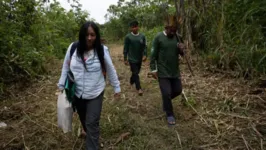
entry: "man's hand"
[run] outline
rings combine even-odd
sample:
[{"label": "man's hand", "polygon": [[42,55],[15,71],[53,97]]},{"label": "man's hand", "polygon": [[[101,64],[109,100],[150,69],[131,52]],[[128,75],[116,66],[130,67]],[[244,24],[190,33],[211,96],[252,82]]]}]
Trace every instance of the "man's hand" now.
[{"label": "man's hand", "polygon": [[185,44],[181,43],[179,43],[178,46],[179,49],[184,50],[185,48]]},{"label": "man's hand", "polygon": [[158,79],[158,75],[157,72],[149,72],[148,75],[148,77],[151,77],[157,80]]},{"label": "man's hand", "polygon": [[126,60],[125,59],[124,64],[128,66],[129,64],[130,63]]},{"label": "man's hand", "polygon": [[147,59],[147,56],[143,56],[142,60],[144,63]]},{"label": "man's hand", "polygon": [[181,43],[180,44],[179,42],[178,47],[180,51],[180,54],[183,56],[185,52],[185,44]]}]

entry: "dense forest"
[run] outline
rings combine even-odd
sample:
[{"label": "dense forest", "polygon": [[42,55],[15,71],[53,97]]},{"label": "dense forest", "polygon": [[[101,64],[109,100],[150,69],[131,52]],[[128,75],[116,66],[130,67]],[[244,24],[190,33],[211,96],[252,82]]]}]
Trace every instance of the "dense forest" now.
[{"label": "dense forest", "polygon": [[[239,0],[235,1],[223,0],[198,0],[194,1],[178,0],[119,0],[117,4],[110,6],[106,15],[107,22],[100,25],[102,34],[105,40],[109,43],[116,41],[122,41],[129,28],[128,25],[130,21],[137,20],[140,22],[141,30],[146,36],[148,40],[148,49],[150,49],[152,40],[156,33],[163,30],[163,20],[166,14],[172,15],[177,13],[178,17],[179,32],[186,41],[188,48],[188,54],[197,55],[202,59],[197,61],[205,62],[204,65],[212,70],[227,70],[234,71],[236,76],[241,77],[256,77],[265,74],[266,70],[266,20],[264,16],[266,12],[266,1],[256,0]],[[72,9],[68,11],[61,7],[59,2],[50,0],[2,0],[0,3],[0,10],[1,14],[0,19],[0,47],[1,51],[0,56],[0,92],[3,93],[6,86],[15,82],[37,78],[41,76],[49,74],[46,70],[45,64],[49,63],[50,59],[63,57],[69,43],[76,40],[79,27],[85,20],[91,20],[89,13],[81,9],[81,5],[78,0],[70,0]]]},{"label": "dense forest", "polygon": [[105,34],[115,40],[122,39],[128,30],[128,22],[133,19],[138,20],[141,24],[142,30],[146,35],[148,37],[149,47],[155,34],[163,29],[163,24],[162,24],[166,14],[174,14],[177,12],[179,28],[179,32],[187,42],[188,49],[193,54],[197,54],[203,57],[207,61],[207,65],[214,65],[218,69],[236,71],[238,76],[253,77],[266,72],[266,49],[265,45],[266,29],[266,20],[263,14],[266,12],[266,1],[255,0],[238,0],[234,1],[224,0],[197,0],[193,1],[179,0],[180,1],[174,0],[169,1],[165,0],[133,0],[129,1],[119,0],[118,4],[110,6],[106,15],[109,20],[105,25]]},{"label": "dense forest", "polygon": [[0,73],[1,71],[0,80],[0,92],[3,93],[6,86],[18,82],[25,80],[29,80],[49,74],[46,71],[45,64],[49,63],[49,60],[56,58],[63,58],[65,52],[70,42],[75,41],[77,38],[78,31],[81,24],[90,18],[88,12],[81,10],[81,5],[76,1],[73,3],[71,11],[67,11],[60,6],[59,2],[54,1],[54,2],[30,0],[4,0],[0,2],[0,14],[1,12],[0,21],[0,47],[1,51],[0,56]]},{"label": "dense forest", "polygon": [[[108,21],[104,24],[100,25],[102,30],[103,37],[110,43],[118,40],[122,41],[128,30],[129,21],[136,20],[140,21],[141,31],[147,36],[148,42],[148,48],[150,48],[152,40],[156,33],[163,30],[163,20],[166,14],[175,14],[177,11],[179,18],[179,32],[187,42],[190,52],[201,56],[211,68],[226,70],[232,70],[236,72],[238,76],[247,76],[252,77],[266,73],[266,49],[265,45],[266,29],[266,20],[264,16],[266,12],[266,1],[256,0],[243,0],[239,1],[217,0],[212,1],[208,0],[185,1],[185,0],[178,1],[154,0],[119,0],[117,5],[111,5],[105,17]],[[35,78],[46,74],[44,65],[50,58],[55,57],[62,58],[66,49],[70,42],[76,40],[79,27],[85,20],[91,20],[89,13],[81,9],[81,5],[78,0],[70,1],[72,9],[68,11],[61,7],[59,2],[55,1],[39,0],[1,0],[0,5],[1,16],[0,31],[1,63],[0,70],[1,74],[0,79],[0,91],[3,92],[4,88],[7,83],[17,82],[23,79]]]}]

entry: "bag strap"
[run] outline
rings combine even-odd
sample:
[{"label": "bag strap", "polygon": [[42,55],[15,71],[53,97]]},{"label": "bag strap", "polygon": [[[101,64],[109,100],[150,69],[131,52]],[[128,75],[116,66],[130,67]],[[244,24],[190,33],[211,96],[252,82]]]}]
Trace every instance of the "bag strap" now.
[{"label": "bag strap", "polygon": [[71,58],[75,51],[77,47],[78,43],[78,41],[75,42],[74,41],[71,47],[70,54],[70,58]]},{"label": "bag strap", "polygon": [[[106,75],[107,73],[106,73],[106,67],[105,67],[105,71],[102,65],[101,65],[101,68],[102,68],[102,74],[103,74],[105,80],[106,80]],[[104,46],[102,45],[102,48],[103,48],[103,58],[104,58]],[[103,65],[105,65],[105,63],[103,62]],[[103,60],[104,61],[104,60]]]}]

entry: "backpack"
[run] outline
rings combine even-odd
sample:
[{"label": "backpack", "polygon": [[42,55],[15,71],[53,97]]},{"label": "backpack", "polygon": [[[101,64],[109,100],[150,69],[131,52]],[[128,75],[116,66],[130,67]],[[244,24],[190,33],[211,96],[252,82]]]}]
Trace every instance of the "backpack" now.
[{"label": "backpack", "polygon": [[70,58],[71,58],[75,51],[77,47],[78,43],[78,41],[74,42],[73,43],[70,50]]},{"label": "backpack", "polygon": [[[65,91],[67,99],[71,104],[72,102],[72,107],[75,112],[74,101],[75,93],[76,85],[74,81],[74,76],[72,72],[71,71],[70,69],[67,74],[67,77],[65,83]],[[78,43],[78,41],[77,41],[73,43],[71,47],[70,54],[70,60],[71,60],[73,53],[74,53]]]}]

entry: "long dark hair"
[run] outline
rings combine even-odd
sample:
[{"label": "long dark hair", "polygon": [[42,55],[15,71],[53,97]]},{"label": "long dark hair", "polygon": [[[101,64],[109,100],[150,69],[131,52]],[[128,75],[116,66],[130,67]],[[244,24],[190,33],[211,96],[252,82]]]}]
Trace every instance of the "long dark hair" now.
[{"label": "long dark hair", "polygon": [[90,21],[89,21],[87,22],[81,26],[79,33],[79,40],[77,48],[77,55],[82,61],[85,68],[86,69],[87,69],[85,63],[84,56],[84,52],[89,49],[88,48],[86,42],[87,44],[87,38],[86,40],[87,32],[89,27],[92,27],[96,35],[96,38],[93,44],[93,47],[97,54],[101,64],[102,70],[104,73],[106,70],[104,60],[104,50],[103,46],[101,42],[100,32],[99,28],[94,22]]}]

